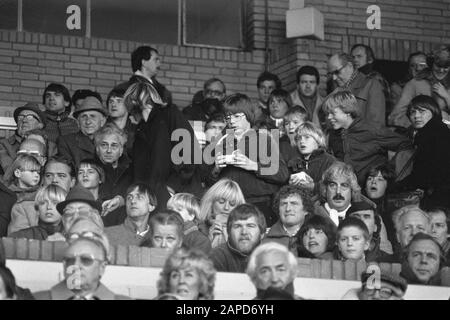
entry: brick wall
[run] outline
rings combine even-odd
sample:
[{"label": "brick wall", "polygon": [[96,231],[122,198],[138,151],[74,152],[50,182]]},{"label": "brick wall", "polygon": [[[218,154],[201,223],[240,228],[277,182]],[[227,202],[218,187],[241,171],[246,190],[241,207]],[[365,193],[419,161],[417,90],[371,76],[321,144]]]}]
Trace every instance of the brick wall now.
[{"label": "brick wall", "polygon": [[[357,42],[367,43],[373,47],[378,58],[393,60],[403,60],[412,52],[418,50],[430,51],[433,46],[447,40],[450,35],[450,4],[447,0],[397,1],[393,5],[391,0],[306,0],[304,5],[317,7],[325,16],[325,40],[285,39],[285,13],[289,6],[289,0],[268,0],[269,21],[268,25],[270,61],[269,70],[278,74],[289,91],[295,87],[295,72],[298,67],[307,64],[314,64],[319,70],[322,77],[321,91],[324,91],[327,57],[337,51],[348,51],[350,46]],[[43,89],[50,81],[64,82],[71,91],[81,88],[90,87],[100,92],[104,98],[113,85],[127,79],[131,73],[129,53],[141,43],[126,41],[75,37],[2,30],[0,34],[0,115],[12,115],[12,108],[30,101],[40,102]],[[264,68],[265,28],[265,0],[247,0],[245,4],[247,11],[246,33],[248,37],[248,51],[216,49],[170,45],[155,45],[163,56],[163,65],[159,79],[173,92],[174,102],[181,107],[187,106],[195,92],[201,89],[204,81],[214,75],[224,79],[229,92],[245,92],[252,97],[257,97],[255,82],[258,75]],[[381,7],[381,30],[368,30],[366,26],[367,7],[373,3]]]}]

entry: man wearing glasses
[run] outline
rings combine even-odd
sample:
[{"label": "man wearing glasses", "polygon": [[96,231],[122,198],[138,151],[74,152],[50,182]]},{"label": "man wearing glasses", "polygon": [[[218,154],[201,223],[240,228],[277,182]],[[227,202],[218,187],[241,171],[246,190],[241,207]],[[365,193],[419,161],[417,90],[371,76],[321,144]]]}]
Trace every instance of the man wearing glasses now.
[{"label": "man wearing glasses", "polygon": [[353,62],[353,58],[349,55],[345,53],[336,53],[328,60],[328,75],[337,85],[341,90],[349,90],[357,99],[360,112],[361,118],[378,127],[384,127],[386,122],[385,116],[386,108],[385,97],[382,84],[377,79],[366,76],[355,68]]},{"label": "man wearing glasses", "polygon": [[105,285],[101,283],[101,279],[104,274],[108,260],[109,245],[102,235],[97,236],[93,234],[86,233],[68,240],[69,245],[64,254],[63,261],[64,273],[65,279],[47,291],[36,292],[34,295],[37,300],[128,300],[129,297],[118,295],[109,290]]},{"label": "man wearing glasses", "polygon": [[361,276],[362,287],[358,289],[351,289],[343,296],[342,300],[402,300],[406,292],[408,284],[404,279],[389,272],[381,270],[380,273],[364,272]]},{"label": "man wearing glasses", "polygon": [[24,139],[25,133],[37,129],[43,129],[46,124],[46,117],[45,113],[41,111],[36,103],[28,103],[14,110],[14,119],[17,125],[17,128],[14,135],[8,138],[4,138],[0,140],[0,161],[1,171],[5,171],[7,167],[9,167],[17,156],[17,152],[21,143]]}]

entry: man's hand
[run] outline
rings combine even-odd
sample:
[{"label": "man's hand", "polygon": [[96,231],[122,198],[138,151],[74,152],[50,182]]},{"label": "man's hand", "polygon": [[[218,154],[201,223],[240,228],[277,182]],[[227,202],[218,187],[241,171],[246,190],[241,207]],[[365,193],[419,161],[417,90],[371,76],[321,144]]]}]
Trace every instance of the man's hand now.
[{"label": "man's hand", "polygon": [[255,171],[255,173],[258,169],[258,165],[257,162],[251,160],[246,156],[243,154],[238,150],[237,149],[234,153],[233,151],[234,156],[234,160],[233,165],[248,171]]},{"label": "man's hand", "polygon": [[113,198],[109,200],[104,201],[102,204],[102,211],[101,216],[105,216],[111,212],[124,205],[126,203],[125,202],[122,196],[118,195]]}]

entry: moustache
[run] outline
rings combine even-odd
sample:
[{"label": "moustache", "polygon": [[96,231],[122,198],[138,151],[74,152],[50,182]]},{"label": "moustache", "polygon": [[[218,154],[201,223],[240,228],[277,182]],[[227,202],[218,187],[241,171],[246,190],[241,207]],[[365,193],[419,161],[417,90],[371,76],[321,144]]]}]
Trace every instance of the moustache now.
[{"label": "moustache", "polygon": [[345,200],[345,199],[341,194],[337,194],[331,199],[336,200]]}]

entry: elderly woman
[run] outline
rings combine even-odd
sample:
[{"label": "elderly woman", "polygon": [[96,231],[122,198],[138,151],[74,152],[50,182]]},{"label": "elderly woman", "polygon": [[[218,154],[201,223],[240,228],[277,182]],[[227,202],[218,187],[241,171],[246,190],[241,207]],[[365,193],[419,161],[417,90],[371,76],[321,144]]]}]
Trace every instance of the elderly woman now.
[{"label": "elderly woman", "polygon": [[218,141],[215,147],[216,154],[215,161],[215,166],[211,173],[212,178],[230,178],[239,184],[247,202],[256,205],[264,214],[269,227],[278,219],[271,210],[272,195],[283,185],[287,183],[289,175],[286,163],[280,154],[277,141],[270,135],[261,131],[257,132],[251,128],[254,121],[254,114],[251,110],[252,102],[247,96],[239,93],[227,97],[224,102],[224,106],[227,116],[227,134]]},{"label": "elderly woman", "polygon": [[298,234],[298,240],[299,244],[298,249],[298,257],[321,259],[333,259],[333,252],[336,242],[336,226],[328,220],[321,216],[313,215],[303,224]]},{"label": "elderly woman", "polygon": [[408,120],[409,116],[407,112],[408,106],[413,98],[419,95],[425,95],[435,98],[440,109],[446,112],[446,117],[447,119],[450,108],[450,46],[443,46],[434,52],[432,59],[432,65],[431,69],[427,68],[416,74],[416,76],[405,85],[400,98],[389,117],[389,122],[392,124],[405,127],[409,126]]},{"label": "elderly woman", "polygon": [[[155,192],[157,197],[157,202],[160,206],[166,204],[170,197],[170,193],[185,192],[200,196],[202,189],[201,183],[194,160],[195,155],[201,154],[201,149],[196,138],[192,127],[176,106],[164,103],[155,88],[149,83],[140,82],[130,85],[124,96],[125,105],[132,116],[140,121],[137,126],[132,156],[133,162],[134,182],[143,182],[149,184]],[[183,149],[173,153],[174,146],[183,146],[190,150]],[[179,135],[173,135],[174,130]],[[172,135],[177,138],[172,140]]]},{"label": "elderly woman", "polygon": [[415,131],[413,141],[416,150],[413,159],[413,165],[411,174],[398,183],[400,189],[412,190],[421,189],[425,191],[423,202],[424,207],[435,206],[439,206],[450,207],[450,165],[450,130],[442,121],[441,111],[435,100],[429,96],[419,95],[412,100],[407,112],[409,118]]},{"label": "elderly woman", "polygon": [[99,199],[103,200],[103,209],[104,221],[106,226],[121,224],[125,217],[125,212],[118,207],[124,207],[126,190],[133,180],[131,165],[131,161],[124,150],[127,140],[127,134],[114,124],[108,123],[97,132],[94,137],[96,149],[96,154],[104,174],[104,180],[101,184],[99,190]]},{"label": "elderly woman", "polygon": [[213,248],[223,243],[227,242],[227,233],[226,229],[228,216],[235,207],[246,202],[238,184],[232,180],[228,179],[221,179],[208,189],[201,201],[199,220],[205,223],[208,229],[203,232],[208,234]]},{"label": "elderly woman", "polygon": [[179,299],[188,300],[214,300],[214,291],[216,271],[211,260],[201,251],[193,249],[189,250],[184,248],[178,248],[170,255],[166,261],[157,284],[159,297],[169,294],[176,295]]}]

